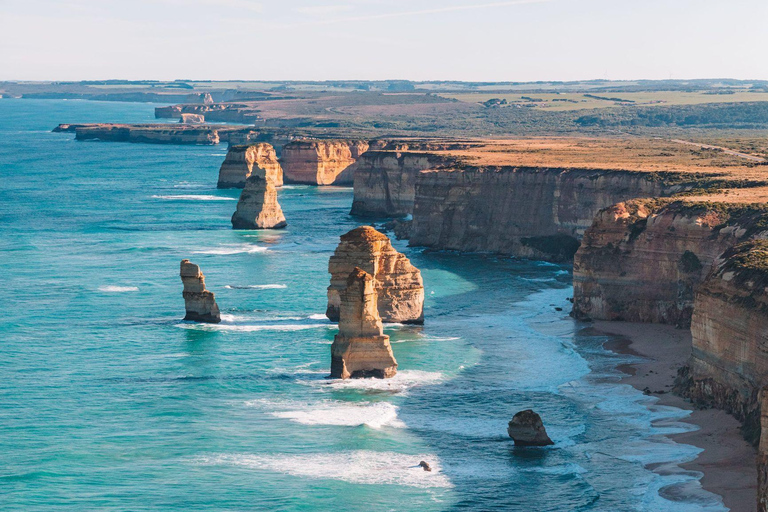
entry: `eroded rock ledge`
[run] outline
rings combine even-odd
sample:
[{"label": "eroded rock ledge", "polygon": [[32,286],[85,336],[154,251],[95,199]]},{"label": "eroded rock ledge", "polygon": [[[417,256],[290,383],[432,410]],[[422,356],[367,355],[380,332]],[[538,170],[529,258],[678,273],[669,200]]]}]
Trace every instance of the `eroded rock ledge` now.
[{"label": "eroded rock ledge", "polygon": [[205,284],[205,277],[198,265],[191,263],[188,259],[183,259],[180,265],[180,275],[183,285],[183,297],[185,301],[185,306],[186,314],[184,320],[208,323],[218,323],[221,321],[220,312],[213,293],[207,290]]},{"label": "eroded rock ledge", "polygon": [[197,124],[168,123],[162,124],[127,124],[101,123],[99,124],[61,124],[54,128],[53,132],[75,132],[75,140],[96,140],[110,142],[129,142],[134,143],[212,145],[230,141],[238,143],[247,142],[259,137],[258,133],[251,127]]},{"label": "eroded rock ledge", "polygon": [[282,149],[281,163],[285,174],[285,182],[320,185],[351,185],[353,181],[352,173],[344,171],[357,160],[369,147],[368,142],[357,140],[305,140],[289,142]]},{"label": "eroded rock ledge", "polygon": [[265,177],[269,176],[275,186],[283,186],[283,171],[277,159],[276,153],[272,145],[267,143],[258,143],[247,145],[230,145],[225,159],[220,168],[217,188],[243,188],[248,177],[255,171],[261,174]]},{"label": "eroded rock ledge", "polygon": [[328,291],[328,304],[326,314],[332,321],[339,321],[341,301],[341,292],[346,286],[346,279],[355,268],[359,267],[373,276],[377,295],[378,314],[386,322],[422,324],[423,320],[424,287],[420,271],[410,263],[409,259],[393,248],[388,237],[369,226],[361,226],[341,236],[339,245],[329,262],[329,270],[331,281]]},{"label": "eroded rock ledge", "polygon": [[388,336],[384,335],[382,323],[378,313],[377,300],[378,295],[373,276],[359,268],[355,268],[345,279],[345,286],[340,292],[340,307],[339,330],[331,347],[331,377],[344,379],[369,377],[390,378],[396,374],[397,363],[392,352]]}]

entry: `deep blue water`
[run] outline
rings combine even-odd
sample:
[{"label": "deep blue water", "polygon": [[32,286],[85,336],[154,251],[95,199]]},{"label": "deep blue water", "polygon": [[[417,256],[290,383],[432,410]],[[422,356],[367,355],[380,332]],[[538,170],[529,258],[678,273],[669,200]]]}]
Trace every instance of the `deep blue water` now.
[{"label": "deep blue water", "polygon": [[[655,400],[620,383],[616,365],[629,360],[601,348],[607,338],[591,335],[567,316],[571,291],[568,266],[423,251],[395,243],[423,272],[427,294],[425,327],[387,326],[400,371],[393,380],[327,381],[334,328],[324,317],[328,259],[342,234],[360,223],[349,216],[351,189],[284,186],[279,197],[290,226],[285,231],[233,232],[229,221],[238,193],[214,188],[225,147],[186,147],[73,141],[73,134],[49,132],[60,122],[151,122],[154,105],[73,101],[1,100],[0,107],[0,255],[4,313],[0,320],[0,510],[190,510],[351,511],[366,510],[653,511],[724,510],[718,497],[698,490],[697,474],[677,470],[673,463],[693,459],[699,449],[671,442],[662,435],[693,427],[677,422],[686,412],[654,405]],[[183,303],[178,272],[182,257],[200,264],[225,316],[223,324],[208,326],[181,322]],[[541,414],[556,445],[545,449],[515,449],[506,434],[506,424],[516,411],[531,407]],[[427,459],[436,470],[428,474],[415,465]],[[668,501],[661,496],[683,494],[688,501]],[[656,473],[644,468],[649,464],[661,465]]]}]

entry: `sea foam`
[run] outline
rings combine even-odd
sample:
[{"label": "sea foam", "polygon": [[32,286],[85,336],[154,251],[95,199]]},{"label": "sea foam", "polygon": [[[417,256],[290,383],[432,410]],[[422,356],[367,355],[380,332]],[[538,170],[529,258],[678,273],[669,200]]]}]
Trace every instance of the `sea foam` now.
[{"label": "sea foam", "polygon": [[139,288],[134,286],[114,286],[108,285],[110,286],[101,286],[97,289],[102,292],[118,293],[129,292],[139,291]]},{"label": "sea foam", "polygon": [[287,288],[287,285],[281,284],[263,284],[261,285],[225,285],[224,288],[229,289],[233,289],[244,290],[248,289],[255,290],[278,289],[283,289]]},{"label": "sea foam", "polygon": [[299,382],[331,391],[343,389],[357,389],[369,391],[388,391],[398,393],[404,392],[411,388],[419,386],[435,384],[444,380],[445,376],[439,372],[430,372],[418,370],[404,370],[398,372],[394,377],[386,379],[371,378],[355,379],[324,379],[321,381],[299,381]]},{"label": "sea foam", "polygon": [[193,251],[192,254],[228,255],[231,255],[245,253],[258,253],[267,252],[269,248],[247,244],[238,244],[240,245],[221,246],[217,248],[199,250],[197,251]]},{"label": "sea foam", "polygon": [[333,400],[325,400],[318,403],[307,403],[287,401],[253,400],[245,404],[266,409],[270,415],[305,425],[364,426],[377,429],[387,426],[397,428],[404,428],[405,424],[398,419],[398,406],[385,402],[345,402]]},{"label": "sea foam", "polygon": [[[439,459],[433,454],[410,454],[358,450],[345,452],[297,455],[285,454],[257,455],[241,454],[223,454],[197,458],[194,463],[209,465],[228,465],[260,470],[267,470],[306,478],[339,480],[356,484],[389,484],[423,488],[451,488],[452,484],[446,475],[441,472]],[[422,460],[427,461],[432,468],[431,472],[424,471],[418,464]]]},{"label": "sea foam", "polygon": [[236,201],[237,198],[226,197],[210,195],[200,195],[182,194],[177,195],[156,195],[150,196],[154,199],[192,201]]}]

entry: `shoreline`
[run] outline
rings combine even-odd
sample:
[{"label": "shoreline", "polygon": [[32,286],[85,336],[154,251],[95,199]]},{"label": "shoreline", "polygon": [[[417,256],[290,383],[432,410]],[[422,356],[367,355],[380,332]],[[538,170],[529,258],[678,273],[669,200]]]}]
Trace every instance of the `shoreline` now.
[{"label": "shoreline", "polygon": [[667,436],[675,442],[693,445],[704,450],[692,461],[679,465],[683,470],[700,472],[704,475],[700,480],[702,488],[722,497],[724,505],[734,512],[754,512],[756,508],[756,448],[747,443],[741,435],[741,422],[720,409],[697,409],[685,399],[670,392],[679,368],[687,363],[691,350],[690,330],[677,329],[667,325],[621,322],[595,321],[591,327],[598,332],[621,337],[617,340],[607,342],[603,347],[616,353],[643,357],[645,361],[620,365],[616,368],[626,374],[620,381],[659,399],[657,404],[688,410],[692,414],[680,421],[696,425],[698,430]]}]

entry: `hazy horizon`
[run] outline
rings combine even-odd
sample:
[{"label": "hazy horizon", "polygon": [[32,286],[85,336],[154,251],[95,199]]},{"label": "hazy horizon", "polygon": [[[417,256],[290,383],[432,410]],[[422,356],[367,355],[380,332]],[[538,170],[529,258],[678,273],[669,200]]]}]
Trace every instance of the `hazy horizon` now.
[{"label": "hazy horizon", "polygon": [[493,2],[457,0],[352,0],[335,3],[294,0],[137,0],[132,3],[89,0],[31,0],[23,3],[0,0],[0,80],[171,80],[175,79],[293,81],[408,79],[415,81],[530,82],[534,81],[708,79],[768,80],[768,66],[758,66],[761,51],[768,46],[768,1],[748,0],[726,4],[720,0],[650,0],[645,3],[601,0],[518,0]]}]

